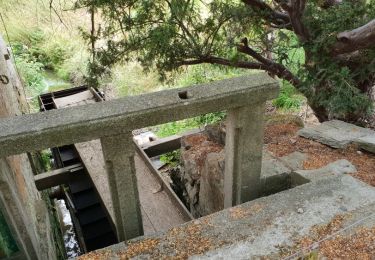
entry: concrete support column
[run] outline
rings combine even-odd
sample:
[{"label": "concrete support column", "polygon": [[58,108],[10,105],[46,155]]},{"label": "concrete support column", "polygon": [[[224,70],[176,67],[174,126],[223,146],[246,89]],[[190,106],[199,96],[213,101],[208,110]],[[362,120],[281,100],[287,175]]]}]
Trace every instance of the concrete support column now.
[{"label": "concrete support column", "polygon": [[143,235],[143,228],[137,184],[135,167],[134,162],[134,153],[135,149],[133,144],[131,131],[127,134],[107,137],[101,139],[102,148],[107,170],[108,178],[113,205],[114,215],[114,220],[116,227],[119,241],[129,240],[135,237]]},{"label": "concrete support column", "polygon": [[264,120],[265,102],[249,106],[237,108],[229,110],[228,114],[226,130],[225,163],[224,197],[224,207],[227,208],[258,198],[260,189],[260,181],[262,158],[262,153],[264,129]]}]

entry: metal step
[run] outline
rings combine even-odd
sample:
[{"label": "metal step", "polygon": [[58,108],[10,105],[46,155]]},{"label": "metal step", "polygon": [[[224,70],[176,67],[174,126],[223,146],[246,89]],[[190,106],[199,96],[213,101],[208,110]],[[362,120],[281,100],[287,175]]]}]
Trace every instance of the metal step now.
[{"label": "metal step", "polygon": [[[83,239],[82,243],[83,247],[90,251],[98,249],[117,243],[116,233],[113,229],[113,225],[104,205],[101,204],[100,198],[92,182],[85,169],[76,171],[78,178],[75,176],[74,180],[70,180],[66,183],[69,188],[65,193],[66,200],[68,201],[67,205],[70,205],[70,209],[72,217],[78,236]],[[56,109],[56,105],[53,98],[65,97],[89,90],[94,92],[99,101],[103,101],[103,96],[99,93],[97,89],[93,89],[85,86],[44,94],[38,97],[41,111],[52,110]],[[55,168],[62,168],[82,162],[73,144],[64,146],[52,148],[52,150]]]},{"label": "metal step", "polygon": [[112,231],[112,228],[108,220],[109,219],[103,218],[97,221],[86,225],[81,225],[83,235],[85,239],[91,239],[102,236],[103,235],[107,233]]},{"label": "metal step", "polygon": [[68,185],[69,188],[71,193],[74,194],[82,192],[93,188],[93,186],[91,182],[90,181],[86,175],[85,178],[80,179],[82,180],[73,181],[75,182],[70,182]]},{"label": "metal step", "polygon": [[90,251],[103,248],[114,244],[117,243],[117,239],[114,233],[114,232],[111,231],[99,237],[93,238],[95,239],[90,239],[86,240],[86,247],[88,251]]},{"label": "metal step", "polygon": [[76,215],[79,221],[82,226],[85,225],[90,224],[99,220],[107,217],[105,213],[102,209],[100,205],[95,205],[88,208],[86,208],[77,212]]},{"label": "metal step", "polygon": [[84,191],[77,194],[72,194],[72,199],[74,204],[77,211],[87,208],[96,204],[100,204],[100,201],[94,189],[91,189]]}]

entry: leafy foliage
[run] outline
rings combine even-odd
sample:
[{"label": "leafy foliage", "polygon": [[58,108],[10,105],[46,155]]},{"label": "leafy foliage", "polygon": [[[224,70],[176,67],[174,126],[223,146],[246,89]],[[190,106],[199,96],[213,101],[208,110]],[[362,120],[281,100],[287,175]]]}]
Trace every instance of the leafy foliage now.
[{"label": "leafy foliage", "polygon": [[367,92],[359,90],[358,85],[372,78],[375,71],[375,49],[363,51],[360,63],[356,64],[354,68],[349,65],[341,64],[340,61],[332,59],[332,48],[336,40],[336,33],[356,28],[368,22],[375,17],[375,2],[370,2],[367,4],[360,4],[354,1],[346,1],[339,5],[334,6],[328,9],[321,9],[316,13],[318,1],[310,1],[307,7],[305,22],[310,29],[312,41],[305,47],[309,53],[312,66],[302,67],[298,72],[303,81],[300,91],[310,98],[310,102],[318,104],[327,108],[334,117],[350,119],[370,112],[372,108],[372,102],[369,98]]},{"label": "leafy foliage", "polygon": [[280,93],[279,97],[274,100],[273,103],[276,107],[286,109],[293,110],[297,109],[301,106],[303,99],[303,97],[298,93],[294,87],[287,82],[283,82]]},{"label": "leafy foliage", "polygon": [[164,154],[160,156],[160,160],[165,163],[171,166],[172,167],[174,167],[180,164],[181,150],[174,150],[174,151]]},{"label": "leafy foliage", "polygon": [[24,81],[26,85],[26,90],[29,95],[33,96],[38,94],[42,92],[45,87],[43,83],[43,69],[44,65],[35,58],[30,52],[26,45],[19,44],[13,45],[13,50],[16,58],[17,66]]},{"label": "leafy foliage", "polygon": [[[369,97],[369,87],[374,80],[375,51],[371,48],[364,51],[355,65],[343,62],[332,54],[332,48],[336,42],[337,33],[353,29],[365,24],[375,17],[375,3],[371,1],[353,1],[345,0],[338,4],[333,1],[315,0],[311,1],[297,0],[289,2],[290,6],[285,6],[283,1],[218,0],[214,1],[182,0],[78,0],[76,6],[99,10],[105,22],[96,32],[96,36],[86,34],[86,39],[100,39],[106,41],[96,51],[96,59],[89,68],[95,79],[110,72],[110,67],[117,63],[136,59],[146,70],[157,69],[165,79],[168,71],[179,70],[180,66],[208,63],[247,69],[258,69],[265,70],[291,83],[304,95],[320,119],[338,118],[354,122],[372,110],[372,103]],[[284,96],[291,88],[287,87],[281,92]],[[325,6],[327,2],[332,2],[332,6]],[[283,102],[282,98],[275,102]],[[297,105],[291,103],[286,106]],[[300,3],[300,6],[292,6]]]},{"label": "leafy foliage", "polygon": [[160,137],[165,137],[182,133],[192,129],[199,128],[199,127],[220,122],[224,120],[226,116],[226,112],[217,112],[213,113],[210,113],[193,118],[168,123],[158,126],[157,136]]}]

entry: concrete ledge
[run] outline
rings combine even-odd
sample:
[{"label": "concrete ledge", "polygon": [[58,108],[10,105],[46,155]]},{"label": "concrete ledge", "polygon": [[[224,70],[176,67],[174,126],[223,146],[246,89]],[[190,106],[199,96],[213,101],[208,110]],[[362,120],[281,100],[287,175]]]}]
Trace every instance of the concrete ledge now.
[{"label": "concrete ledge", "polygon": [[375,211],[375,189],[348,175],[339,175],[325,178],[273,195],[255,200],[202,218],[173,229],[168,232],[141,238],[131,241],[129,245],[123,243],[86,255],[81,259],[88,259],[95,256],[95,259],[118,259],[124,256],[140,257],[138,259],[189,256],[195,259],[204,259],[208,258],[219,259],[256,259],[262,257],[270,257],[266,259],[279,259],[280,248],[294,246],[296,241],[308,235],[314,225],[328,224],[336,215],[349,215],[348,220],[351,224]]},{"label": "concrete ledge", "polygon": [[274,98],[278,95],[279,87],[277,82],[269,77],[266,73],[261,73],[185,88],[168,90],[137,96],[123,98],[106,102],[49,111],[42,113],[14,117],[0,120],[0,157],[69,144],[97,139],[102,137],[120,134],[135,129],[196,116],[206,113],[224,110],[238,107],[255,105]]}]

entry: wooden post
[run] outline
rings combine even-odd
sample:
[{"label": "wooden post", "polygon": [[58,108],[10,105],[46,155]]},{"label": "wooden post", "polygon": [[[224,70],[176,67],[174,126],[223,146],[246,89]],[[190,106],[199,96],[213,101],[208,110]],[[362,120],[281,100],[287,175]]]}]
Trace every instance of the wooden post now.
[{"label": "wooden post", "polygon": [[143,228],[137,184],[134,160],[134,150],[135,152],[131,131],[127,134],[107,137],[101,139],[102,148],[107,170],[108,178],[111,194],[113,206],[115,222],[119,241],[128,240],[143,235]]},{"label": "wooden post", "polygon": [[224,199],[224,207],[227,208],[258,198],[259,194],[262,157],[264,118],[265,103],[261,103],[250,106],[237,108],[229,110],[228,114],[226,130],[225,162]]}]

